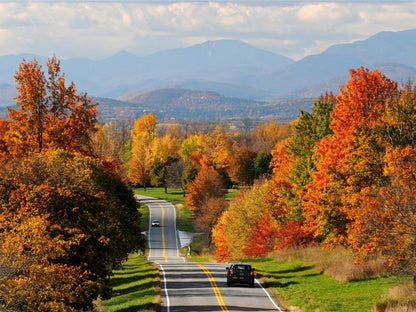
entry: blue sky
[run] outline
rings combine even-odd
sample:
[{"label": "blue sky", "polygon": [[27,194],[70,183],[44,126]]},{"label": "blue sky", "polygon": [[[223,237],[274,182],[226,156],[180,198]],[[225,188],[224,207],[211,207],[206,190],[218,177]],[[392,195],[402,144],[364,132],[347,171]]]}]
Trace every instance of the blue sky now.
[{"label": "blue sky", "polygon": [[55,53],[59,58],[86,57],[93,59],[102,59],[123,50],[138,55],[148,55],[161,50],[184,47],[210,40],[225,39],[238,39],[258,47],[296,59],[321,52],[333,44],[351,42],[365,39],[381,31],[398,31],[416,28],[416,1],[359,0],[343,1],[252,0],[217,1],[193,0],[185,1],[163,0],[92,0],[88,1],[66,0],[34,0],[16,1],[0,0],[0,55],[28,53],[50,56]]}]

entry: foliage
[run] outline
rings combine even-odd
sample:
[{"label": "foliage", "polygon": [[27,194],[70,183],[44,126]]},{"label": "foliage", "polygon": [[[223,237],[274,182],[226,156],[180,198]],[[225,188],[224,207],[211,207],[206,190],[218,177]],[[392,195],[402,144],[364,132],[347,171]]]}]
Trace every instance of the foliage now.
[{"label": "foliage", "polygon": [[272,158],[272,157],[271,153],[267,152],[261,152],[256,155],[256,157],[254,161],[254,174],[255,178],[258,178],[265,175],[270,175],[272,172],[270,165]]},{"label": "foliage", "polygon": [[123,147],[126,146],[131,138],[128,131],[128,127],[126,123],[113,121],[105,124],[97,126],[97,131],[94,136],[93,139],[94,154],[107,161],[115,161],[120,162],[125,160],[123,153]]},{"label": "foliage", "polygon": [[[68,307],[77,309],[90,307],[94,298],[100,293],[105,294],[106,279],[112,268],[125,258],[130,251],[143,248],[144,242],[140,227],[140,216],[137,210],[137,205],[131,193],[119,178],[115,167],[110,164],[104,164],[92,158],[59,150],[32,155],[15,161],[2,168],[2,176],[12,178],[14,187],[3,190],[1,216],[6,220],[12,215],[25,217],[25,210],[35,217],[44,217],[47,226],[43,227],[45,233],[42,244],[51,236],[50,242],[60,239],[69,250],[65,252],[48,253],[45,265],[54,266],[62,265],[64,275],[66,266],[74,277],[69,280],[63,275],[60,282],[65,288],[65,282],[73,284],[78,278],[82,283],[78,289],[83,295],[67,302]],[[44,304],[60,299],[50,295],[42,299]],[[36,271],[27,272],[30,281],[37,278]],[[54,281],[54,277],[45,275],[45,283]],[[18,233],[18,223],[11,233]],[[21,235],[15,238],[20,241],[26,237]],[[21,287],[30,287],[31,281]],[[35,289],[30,290],[36,292],[37,287],[35,282]]]},{"label": "foliage", "polygon": [[200,160],[200,169],[194,180],[192,182],[188,183],[185,192],[186,195],[185,200],[185,206],[192,210],[193,219],[194,219],[201,229],[208,230],[207,232],[210,233],[218,218],[225,208],[226,204],[224,198],[226,192],[223,187],[223,182],[218,172],[214,168],[206,157],[204,155]]},{"label": "foliage", "polygon": [[48,72],[48,78],[36,60],[29,62],[24,61],[20,64],[19,69],[15,76],[18,94],[16,98],[16,104],[20,109],[9,108],[10,127],[6,134],[8,152],[14,157],[34,152],[41,152],[47,148],[60,148],[75,152],[91,155],[92,149],[91,134],[95,132],[96,118],[96,104],[92,104],[90,98],[85,94],[78,95],[74,82],[66,88],[64,74],[60,75],[60,62],[54,57],[46,61]]},{"label": "foliage", "polygon": [[239,151],[235,154],[233,163],[230,168],[230,177],[232,181],[240,185],[249,185],[253,184],[255,177],[255,168],[254,164],[257,154],[254,152],[247,149],[242,149],[244,150]]},{"label": "foliage", "polygon": [[[226,260],[243,258],[249,254],[259,255],[269,246],[274,246],[274,241],[276,238],[276,230],[273,219],[263,220],[267,215],[271,213],[270,208],[264,206],[264,200],[267,188],[267,184],[262,185],[256,185],[244,192],[240,192],[235,199],[231,201],[229,207],[223,214],[213,230],[213,240],[215,247],[216,258],[219,260]],[[268,221],[273,221],[266,228],[260,229],[260,225]],[[261,235],[263,230],[271,235],[264,237],[257,237]],[[258,248],[259,252],[255,252],[254,247]]]},{"label": "foliage", "polygon": [[253,135],[255,136],[255,146],[254,150],[261,152],[270,152],[278,142],[287,138],[292,135],[292,129],[290,124],[285,125],[277,119],[270,119],[269,122],[259,124],[256,128],[256,130]]}]

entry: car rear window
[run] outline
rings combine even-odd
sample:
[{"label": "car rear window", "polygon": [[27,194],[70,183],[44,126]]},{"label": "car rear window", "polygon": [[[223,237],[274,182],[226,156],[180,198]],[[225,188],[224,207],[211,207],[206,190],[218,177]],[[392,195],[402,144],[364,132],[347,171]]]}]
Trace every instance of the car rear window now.
[{"label": "car rear window", "polygon": [[234,269],[239,270],[245,270],[250,271],[251,269],[251,267],[243,265],[238,265],[234,267],[236,268]]}]

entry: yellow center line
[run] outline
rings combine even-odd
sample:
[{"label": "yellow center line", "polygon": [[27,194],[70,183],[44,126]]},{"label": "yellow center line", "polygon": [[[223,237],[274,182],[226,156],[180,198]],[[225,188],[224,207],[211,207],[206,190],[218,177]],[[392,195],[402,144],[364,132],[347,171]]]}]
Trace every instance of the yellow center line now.
[{"label": "yellow center line", "polygon": [[166,247],[164,231],[164,219],[165,211],[163,207],[160,203],[157,203],[160,207],[162,211],[162,215],[161,228],[162,236],[163,254],[164,259],[165,257],[165,262],[168,263],[168,258],[166,256]]},{"label": "yellow center line", "polygon": [[218,303],[222,310],[222,311],[227,312],[229,311],[225,304],[220,291],[216,283],[214,278],[211,273],[206,267],[199,263],[193,262],[196,264],[204,271],[208,278],[216,296]]}]

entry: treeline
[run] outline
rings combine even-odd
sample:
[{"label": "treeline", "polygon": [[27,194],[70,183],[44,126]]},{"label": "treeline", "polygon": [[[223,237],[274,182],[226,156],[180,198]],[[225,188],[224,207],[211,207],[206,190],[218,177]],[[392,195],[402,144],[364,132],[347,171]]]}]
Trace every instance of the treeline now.
[{"label": "treeline", "polygon": [[133,251],[144,248],[145,241],[141,233],[138,206],[122,174],[119,163],[104,160],[95,153],[94,138],[97,132],[96,106],[86,94],[78,94],[73,83],[66,87],[64,74],[60,74],[60,64],[55,57],[46,62],[47,69],[46,74],[36,60],[21,63],[15,77],[18,93],[16,100],[17,109],[9,109],[9,119],[0,122],[0,311],[92,311],[93,301],[100,295],[105,298],[109,296],[108,280],[112,270]]},{"label": "treeline", "polygon": [[212,232],[217,258],[221,260],[237,259],[252,256],[263,256],[276,249],[317,245],[333,248],[340,245],[352,250],[358,261],[364,261],[376,255],[384,257],[392,270],[416,276],[416,259],[414,251],[416,246],[416,87],[410,82],[400,87],[377,71],[371,72],[364,68],[350,71],[351,78],[337,96],[325,95],[315,102],[311,113],[302,111],[293,124],[296,131],[292,136],[278,143],[273,149],[271,166],[273,173],[270,179],[256,184],[251,188],[240,193],[222,214]]}]

